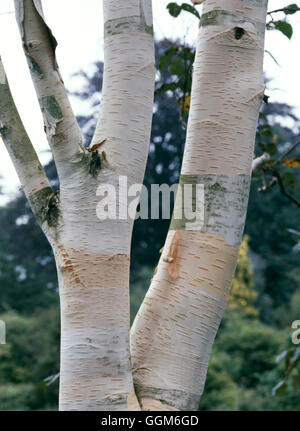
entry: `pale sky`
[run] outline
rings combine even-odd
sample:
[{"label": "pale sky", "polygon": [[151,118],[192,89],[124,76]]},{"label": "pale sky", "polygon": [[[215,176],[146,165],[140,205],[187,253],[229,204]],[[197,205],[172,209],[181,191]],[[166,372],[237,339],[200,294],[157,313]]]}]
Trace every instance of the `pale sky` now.
[{"label": "pale sky", "polygon": [[[64,81],[68,89],[75,89],[78,82],[70,76],[81,69],[89,73],[93,62],[103,59],[102,0],[42,0],[46,20],[58,41],[57,58]],[[13,12],[14,8],[14,0],[0,0],[0,52],[15,100],[24,124],[43,164],[49,160],[48,146],[43,129],[43,123],[39,107],[21,45],[19,33]],[[266,38],[266,49],[271,52],[281,66],[277,66],[267,53],[265,57],[265,71],[268,77],[273,79],[269,86],[268,94],[272,101],[279,101],[287,103],[295,108],[295,112],[300,119],[300,58],[299,54],[300,40],[300,12],[289,17],[294,29],[294,34],[291,41],[276,31],[268,31]],[[197,32],[197,19],[186,13],[176,19],[172,18],[165,7],[171,0],[153,0],[154,24],[156,38],[168,37],[169,39],[184,38],[190,43],[195,43]],[[19,186],[18,178],[4,146],[0,139],[0,182],[6,196],[0,198],[0,205],[13,198]],[[293,3],[300,3],[296,0],[269,0],[269,10],[280,8]],[[79,113],[81,106],[72,100],[75,113]]]}]

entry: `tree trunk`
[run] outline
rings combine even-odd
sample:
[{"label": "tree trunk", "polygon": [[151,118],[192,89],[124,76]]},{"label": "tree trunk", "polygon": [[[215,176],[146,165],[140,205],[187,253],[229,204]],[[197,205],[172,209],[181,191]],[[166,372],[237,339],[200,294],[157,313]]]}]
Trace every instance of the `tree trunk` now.
[{"label": "tree trunk", "polygon": [[[105,39],[104,79],[99,121],[90,149],[104,141],[104,151],[100,155],[103,167],[95,179],[85,176],[83,168],[72,180],[61,183],[62,219],[67,221],[61,232],[58,251],[58,268],[60,284],[61,312],[61,359],[60,410],[124,410],[131,408],[129,395],[133,388],[131,370],[129,344],[129,284],[130,248],[133,220],[128,218],[99,220],[96,216],[96,210],[99,199],[96,195],[99,185],[110,184],[117,190],[119,176],[126,177],[129,185],[142,182],[147,158],[152,113],[154,78],[154,50],[150,1],[144,2],[147,10],[143,8],[142,3],[135,0],[127,2],[105,0],[104,5]],[[119,203],[117,209],[117,215],[122,208]]]},{"label": "tree trunk", "polygon": [[[142,408],[146,410],[196,410],[204,387],[211,348],[225,308],[236,266],[246,215],[257,120],[264,91],[263,74],[264,37],[267,6],[267,0],[205,0],[203,8],[194,69],[192,94],[186,145],[181,173],[180,185],[204,184],[204,218],[200,192],[198,200],[194,193],[193,203],[197,205],[197,222],[192,223],[187,217],[173,218],[162,255],[150,287],[131,330],[131,348],[135,389]],[[176,198],[175,213],[182,208],[182,199]]]},{"label": "tree trunk", "polygon": [[[2,64],[0,70],[0,90],[5,96],[0,102],[1,133],[12,158],[33,210],[53,249],[57,267],[61,308],[61,356],[59,410],[123,410],[139,408],[133,393],[129,345],[129,282],[130,248],[133,219],[127,215],[128,206],[122,193],[116,201],[116,214],[126,211],[124,217],[115,219],[108,217],[100,219],[97,208],[106,184],[119,190],[119,175],[126,179],[129,186],[143,181],[150,137],[155,75],[151,0],[104,1],[105,36],[104,40],[105,64],[102,100],[99,119],[93,141],[87,149],[83,145],[82,136],[71,108],[55,58],[56,41],[45,21],[40,0],[15,0],[17,22],[20,29],[24,50],[44,118],[45,130],[55,160],[60,182],[60,193],[53,193],[51,188],[18,116],[10,94]],[[11,108],[6,114],[5,105],[9,98]],[[23,154],[25,161],[21,163],[20,158]]]}]

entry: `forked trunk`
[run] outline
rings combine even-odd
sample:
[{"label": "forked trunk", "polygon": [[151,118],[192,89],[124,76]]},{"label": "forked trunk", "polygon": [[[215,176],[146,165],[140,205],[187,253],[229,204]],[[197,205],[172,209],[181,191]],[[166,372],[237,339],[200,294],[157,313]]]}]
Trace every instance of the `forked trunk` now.
[{"label": "forked trunk", "polygon": [[[123,196],[115,200],[110,196],[110,204],[115,207],[117,219],[108,211],[106,215],[98,209],[106,185],[118,192],[119,176],[126,178],[129,186],[143,181],[150,137],[155,75],[151,0],[104,0],[104,34],[105,66],[101,108],[94,138],[88,149],[84,147],[81,133],[71,107],[55,58],[56,40],[45,22],[40,0],[15,0],[16,14],[25,53],[44,119],[45,130],[54,158],[60,181],[60,193],[53,192],[19,117],[11,96],[4,71],[0,62],[0,121],[1,133],[36,217],[52,246],[57,266],[61,307],[61,357],[59,410],[123,410],[139,408],[133,393],[129,346],[129,282],[130,248],[133,219],[127,216],[128,205],[124,204]],[[120,218],[118,214],[125,211],[125,217]]]}]

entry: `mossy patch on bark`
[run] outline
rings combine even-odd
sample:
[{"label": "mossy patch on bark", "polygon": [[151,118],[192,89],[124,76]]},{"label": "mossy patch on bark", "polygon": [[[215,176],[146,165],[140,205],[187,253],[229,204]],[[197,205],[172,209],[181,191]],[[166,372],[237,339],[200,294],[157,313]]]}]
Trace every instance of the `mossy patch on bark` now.
[{"label": "mossy patch on bark", "polygon": [[102,165],[101,158],[99,153],[96,149],[96,151],[90,153],[89,161],[88,165],[89,173],[94,177],[96,177],[101,169]]},{"label": "mossy patch on bark", "polygon": [[162,403],[176,408],[183,411],[188,410],[196,410],[198,406],[200,398],[200,394],[188,393],[184,390],[166,389],[142,386],[138,384],[134,384],[136,394],[139,400],[143,398],[151,398],[156,400]]},{"label": "mossy patch on bark", "polygon": [[[224,237],[228,245],[239,245],[241,241],[246,214],[250,184],[250,176],[245,174],[225,175],[208,174],[206,175],[181,175],[180,182],[182,195],[182,199],[176,199],[175,207],[171,223],[171,229],[176,230],[190,230],[218,234]],[[192,185],[191,202],[185,202],[186,185]],[[197,195],[197,187],[202,185],[204,188],[204,196]],[[186,211],[193,212],[194,218],[190,220],[186,216]]]},{"label": "mossy patch on bark", "polygon": [[7,128],[4,124],[3,126],[0,126],[0,135],[2,138],[6,138],[9,131],[8,126]]},{"label": "mossy patch on bark", "polygon": [[54,193],[50,187],[46,187],[38,191],[29,197],[29,200],[31,207],[38,222],[42,226],[46,221],[49,227],[56,227],[58,223],[60,212],[60,204],[59,191]]},{"label": "mossy patch on bark", "polygon": [[243,27],[244,27],[245,23],[250,22],[256,28],[258,33],[263,33],[265,29],[265,23],[262,23],[249,18],[249,17],[245,18],[239,11],[234,12],[232,11],[219,9],[217,10],[215,9],[201,15],[200,24],[201,27],[210,26],[229,26],[234,25],[234,35],[236,35],[235,29],[237,28],[239,29],[238,34],[239,35],[236,39],[242,39],[239,36],[244,35],[246,31]]},{"label": "mossy patch on bark", "polygon": [[44,96],[46,97],[41,97],[39,100],[40,106],[43,113],[44,114],[45,124],[50,135],[54,135],[56,133],[56,129],[57,123],[61,122],[63,119],[63,114],[60,106],[58,102],[54,96]]},{"label": "mossy patch on bark", "polygon": [[146,18],[144,12],[142,1],[140,0],[140,16],[135,16],[123,17],[106,21],[104,25],[104,35],[105,37],[124,33],[137,32],[153,35],[153,25],[147,25]]},{"label": "mossy patch on bark", "polygon": [[97,148],[97,146],[95,146],[96,149],[92,150],[88,148],[84,148],[84,152],[81,157],[81,162],[83,166],[87,169],[88,174],[95,178],[97,177],[100,171],[104,168],[109,168],[109,164],[107,160],[106,152],[105,151],[101,151],[101,153]]},{"label": "mossy patch on bark", "polygon": [[43,73],[41,68],[35,59],[29,54],[25,52],[28,65],[31,73],[35,76],[39,78],[41,78],[43,77]]}]

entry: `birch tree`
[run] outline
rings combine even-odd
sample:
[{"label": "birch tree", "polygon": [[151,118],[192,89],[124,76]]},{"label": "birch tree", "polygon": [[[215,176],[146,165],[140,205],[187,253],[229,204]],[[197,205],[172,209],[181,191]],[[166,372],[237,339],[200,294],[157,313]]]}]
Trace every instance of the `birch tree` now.
[{"label": "birch tree", "polygon": [[[185,151],[182,166],[180,184],[204,184],[205,193],[204,210],[198,217],[203,223],[193,225],[185,218],[177,219],[173,218],[163,251],[151,285],[131,330],[131,346],[134,382],[137,395],[143,409],[154,410],[190,410],[197,409],[204,386],[211,348],[227,302],[237,261],[246,215],[253,155],[256,126],[260,107],[264,92],[263,71],[264,40],[267,0],[205,0],[203,7],[194,70],[191,102]],[[175,210],[182,206],[184,197],[175,202]],[[198,212],[203,210],[199,201]],[[195,204],[198,196],[194,196]]]},{"label": "birch tree", "polygon": [[126,410],[133,387],[130,366],[129,339],[129,260],[131,233],[133,220],[129,218],[122,220],[98,220],[96,213],[98,200],[97,191],[99,184],[106,183],[116,187],[119,175],[126,176],[129,185],[142,182],[147,157],[151,123],[155,74],[151,0],[103,1],[105,66],[101,108],[95,135],[89,147],[84,148],[82,136],[71,108],[55,57],[56,41],[44,19],[40,0],[15,0],[16,16],[27,60],[44,119],[45,129],[58,172],[60,183],[60,194],[54,194],[19,117],[10,92],[4,70],[1,64],[0,109],[1,135],[14,163],[22,185],[34,213],[52,247],[57,266],[61,307],[61,339],[60,410]]},{"label": "birch tree", "polygon": [[[133,221],[131,217],[99,219],[96,212],[102,185],[107,183],[116,191],[120,175],[126,177],[128,186],[142,183],[146,162],[150,134],[155,74],[151,0],[103,1],[104,25],[104,78],[100,111],[95,134],[89,146],[84,147],[81,133],[71,107],[55,57],[56,40],[45,21],[40,0],[15,0],[16,14],[25,53],[44,119],[44,126],[60,179],[60,193],[53,192],[16,109],[2,63],[0,65],[0,131],[34,214],[52,247],[57,267],[61,307],[60,410],[184,410],[197,408],[204,385],[210,350],[225,308],[234,273],[246,215],[255,133],[259,109],[264,91],[262,67],[267,0],[205,0],[199,33],[194,71],[191,106],[180,183],[184,185],[204,184],[204,212],[198,214],[199,225],[192,224],[184,217],[172,219],[165,246],[152,283],[132,328],[129,343],[129,284],[130,244]],[[116,214],[127,213],[128,203],[117,201]],[[175,212],[182,210],[184,197],[176,200]],[[197,194],[193,199],[197,209]]]}]

